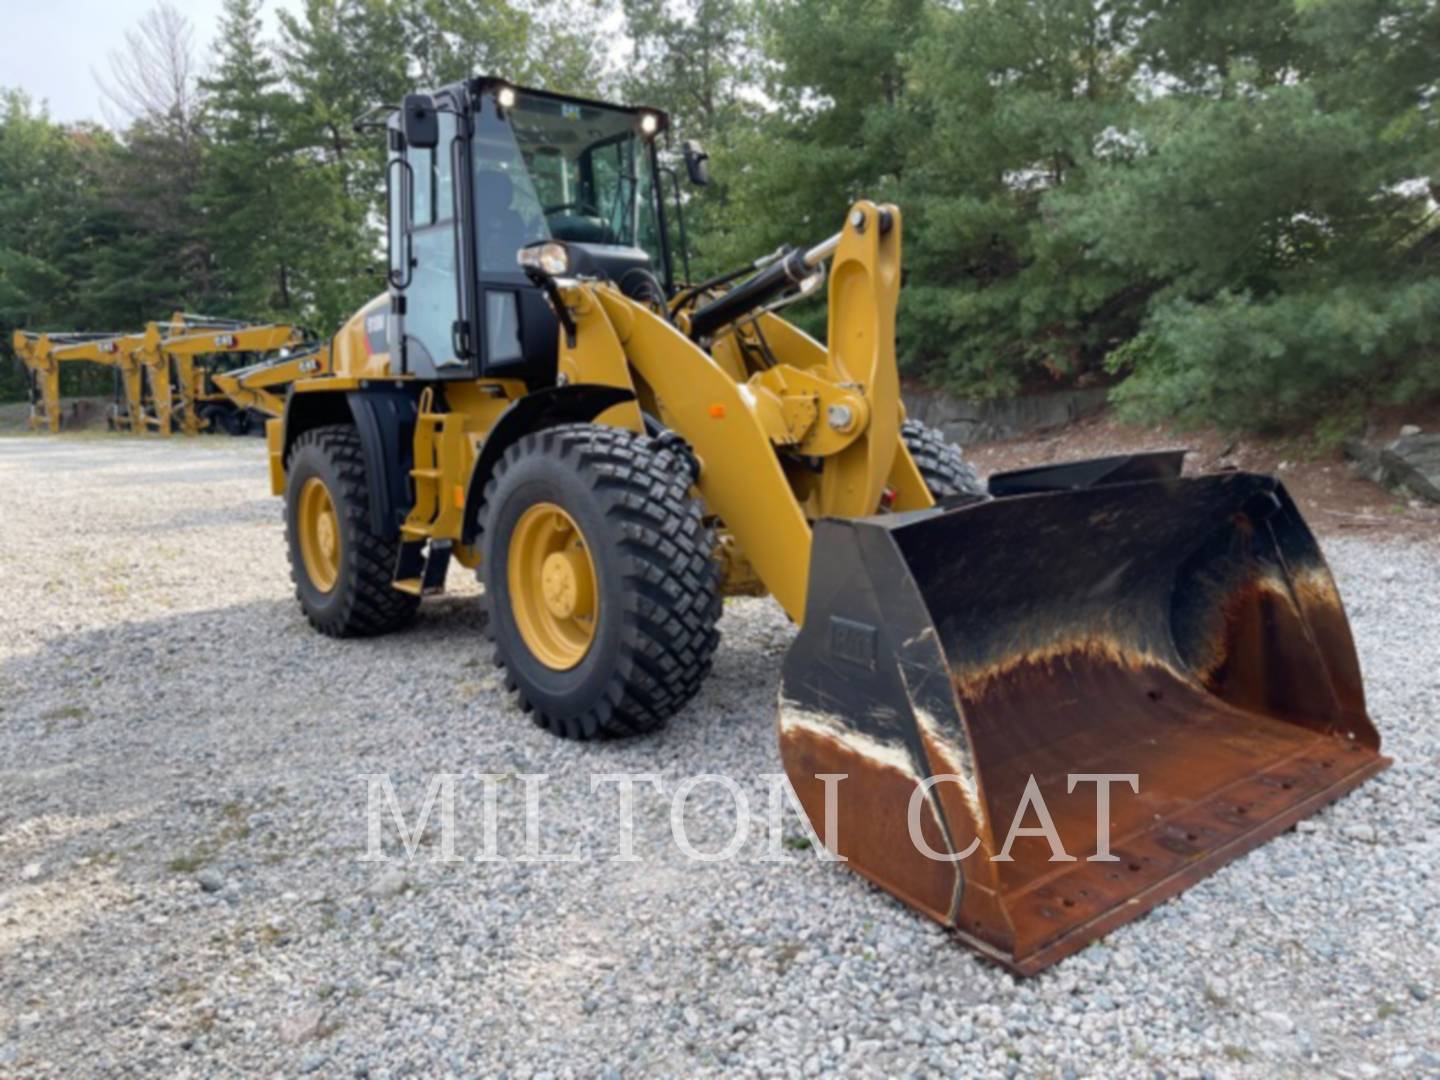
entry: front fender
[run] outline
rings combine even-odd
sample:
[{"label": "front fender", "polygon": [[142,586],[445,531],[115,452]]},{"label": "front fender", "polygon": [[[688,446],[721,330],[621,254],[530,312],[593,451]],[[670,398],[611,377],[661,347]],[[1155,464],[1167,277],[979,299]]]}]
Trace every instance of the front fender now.
[{"label": "front fender", "polygon": [[565,424],[590,422],[615,405],[634,400],[635,394],[627,388],[592,384],[571,384],[541,390],[517,399],[499,418],[481,446],[467,484],[462,543],[472,544],[478,531],[479,510],[483,500],[485,488],[498,461],[508,447],[525,435],[544,428]]}]

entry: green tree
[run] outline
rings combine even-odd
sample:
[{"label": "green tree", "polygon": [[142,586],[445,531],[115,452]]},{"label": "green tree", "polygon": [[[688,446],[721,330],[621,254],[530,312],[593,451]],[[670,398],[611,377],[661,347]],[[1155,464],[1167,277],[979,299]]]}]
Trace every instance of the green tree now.
[{"label": "green tree", "polygon": [[[693,276],[701,277],[725,267],[734,245],[726,245],[726,215],[735,174],[726,167],[738,138],[762,113],[754,95],[759,61],[759,44],[754,24],[757,14],[753,0],[692,0],[679,6],[659,0],[622,0],[621,11],[630,49],[611,92],[624,103],[662,108],[670,117],[672,131],[662,148],[662,156],[681,178],[678,140],[700,142],[716,163],[712,185],[700,192],[681,181],[680,190]],[[675,195],[666,181],[666,199]]]},{"label": "green tree", "polygon": [[902,320],[904,356],[910,368],[967,391],[1008,392],[1053,382],[1129,376],[1115,394],[1131,414],[1251,427],[1292,426],[1322,413],[1357,408],[1377,396],[1432,392],[1436,383],[1428,307],[1433,301],[1433,206],[1425,177],[1434,176],[1439,145],[1432,102],[1440,73],[1435,4],[1429,0],[1222,0],[1204,5],[1166,0],[1103,4],[1087,0],[990,1],[930,12],[932,30],[909,57],[910,98],[900,188],[907,215],[911,277]]},{"label": "green tree", "polygon": [[[11,355],[11,336],[15,330],[61,330],[118,326],[129,314],[130,306],[107,289],[98,289],[100,270],[112,256],[121,221],[106,204],[106,179],[114,174],[121,149],[108,131],[88,124],[66,127],[54,123],[19,90],[0,90],[0,359],[0,400],[24,397],[27,383],[20,365]],[[70,392],[104,392],[109,384],[104,372],[65,372]]]},{"label": "green tree", "polygon": [[731,265],[786,243],[804,244],[838,229],[848,205],[857,197],[893,195],[901,164],[901,130],[898,123],[908,97],[903,59],[921,33],[926,0],[766,0],[759,9],[763,63],[759,97],[770,105],[764,116],[743,126],[717,156],[717,170],[727,183],[728,204],[716,223],[723,234],[716,245],[724,263]]},{"label": "green tree", "polygon": [[61,309],[72,285],[60,262],[68,238],[67,184],[73,177],[73,152],[63,132],[19,90],[0,90],[0,358],[0,399],[11,400],[23,397],[26,384],[21,367],[11,352],[11,336],[15,330],[42,327],[50,316]]},{"label": "green tree", "polygon": [[[72,140],[19,90],[0,91],[0,330],[4,330],[4,348],[8,349],[11,330],[39,326],[73,294],[73,285],[60,262],[70,242],[68,203],[77,194],[76,155]],[[84,196],[93,198],[93,191],[82,191]]]},{"label": "green tree", "polygon": [[1079,377],[1097,367],[1116,335],[1124,335],[1148,292],[1146,279],[1095,264],[1048,206],[1059,192],[1084,201],[1092,172],[1132,152],[1136,60],[1128,49],[1137,12],[1123,3],[1100,6],[1091,0],[993,0],[929,13],[927,33],[908,63],[914,93],[900,122],[905,146],[900,198],[906,217],[911,282],[904,299],[902,354],[908,366],[968,392],[1011,393],[1047,380]]},{"label": "green tree", "polygon": [[581,94],[596,92],[601,76],[603,50],[599,49],[593,27],[597,5],[579,0],[407,0],[401,5],[421,86],[427,88],[484,74],[508,78],[520,83],[542,85],[552,90]]},{"label": "green tree", "polygon": [[1115,394],[1133,415],[1267,429],[1292,428],[1320,416],[1356,414],[1375,400],[1402,400],[1440,392],[1436,311],[1440,309],[1433,179],[1440,170],[1440,126],[1433,105],[1440,88],[1440,9],[1430,0],[1317,0],[1232,3],[1210,5],[1203,21],[1188,6],[1157,2],[1136,50],[1147,65],[1170,71],[1170,93],[1145,101],[1136,152],[1102,170],[1085,201],[1058,196],[1050,206],[1096,266],[1156,285],[1138,334],[1110,359],[1112,370],[1130,376]]},{"label": "green tree", "polygon": [[108,329],[139,325],[156,314],[210,295],[214,287],[211,253],[198,211],[205,135],[201,127],[203,96],[197,80],[193,27],[179,10],[163,0],[126,33],[124,47],[111,52],[108,76],[101,83],[111,124],[120,132],[112,153],[107,139],[88,145],[83,164],[104,192],[95,228],[104,235],[84,272],[83,307],[72,314],[72,329]]},{"label": "green tree", "polygon": [[301,188],[299,170],[288,135],[292,102],[281,86],[280,74],[262,41],[259,0],[225,0],[212,75],[200,84],[208,95],[205,126],[209,141],[204,160],[203,204],[207,235],[214,255],[217,284],[217,313],[254,317],[297,314],[306,307],[306,294],[294,275],[294,255],[305,238],[297,220],[296,192]]},{"label": "green tree", "polygon": [[381,268],[385,139],[377,131],[354,132],[353,121],[379,104],[398,102],[409,89],[406,30],[398,5],[388,0],[307,0],[298,13],[280,11],[279,67],[294,99],[285,116],[287,139],[299,163],[291,210],[306,232],[305,242],[292,255],[297,275],[307,283],[308,317],[316,330],[329,333],[384,284]]}]

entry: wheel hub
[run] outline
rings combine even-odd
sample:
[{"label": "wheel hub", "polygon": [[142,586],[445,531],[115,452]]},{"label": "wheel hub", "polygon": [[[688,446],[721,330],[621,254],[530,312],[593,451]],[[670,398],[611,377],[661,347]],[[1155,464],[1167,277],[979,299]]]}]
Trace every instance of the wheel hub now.
[{"label": "wheel hub", "polygon": [[578,606],[580,573],[576,565],[576,555],[570,551],[552,553],[546,557],[542,571],[543,592],[546,606],[553,615],[561,619],[568,619],[575,615]]},{"label": "wheel hub", "polygon": [[317,525],[317,538],[321,550],[326,556],[333,558],[337,548],[335,522],[333,514],[327,514],[319,518]]},{"label": "wheel hub", "polygon": [[297,526],[301,557],[306,575],[314,587],[323,593],[328,593],[334,588],[339,576],[341,561],[341,543],[338,517],[333,500],[323,481],[316,475],[306,480],[301,490],[298,503]]},{"label": "wheel hub", "polygon": [[515,524],[508,547],[508,580],[511,609],[523,641],[535,657],[553,670],[567,670],[577,665],[588,652],[596,631],[598,608],[595,567],[585,539],[574,519],[556,503],[543,502],[530,506]]}]

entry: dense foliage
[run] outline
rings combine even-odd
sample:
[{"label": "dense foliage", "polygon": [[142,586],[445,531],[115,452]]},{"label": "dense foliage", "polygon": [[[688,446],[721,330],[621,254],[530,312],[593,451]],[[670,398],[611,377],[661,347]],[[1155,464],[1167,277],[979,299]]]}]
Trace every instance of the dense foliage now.
[{"label": "dense foliage", "polygon": [[[349,128],[355,115],[406,90],[485,70],[571,92],[611,94],[664,107],[712,152],[716,181],[686,207],[698,274],[833,231],[849,199],[864,195],[897,201],[905,213],[908,276],[899,343],[907,373],[966,392],[994,395],[1058,385],[1115,384],[1114,398],[1134,415],[1262,429],[1341,421],[1372,403],[1440,395],[1440,2],[1431,0],[689,0],[304,0],[297,13],[281,12],[276,40],[262,34],[258,0],[229,0],[201,76],[160,80],[113,125],[58,126],[17,89],[0,96],[0,327],[125,327],[175,307],[218,314],[294,317],[326,332],[379,287],[381,145]],[[185,37],[174,9],[147,29]]]}]

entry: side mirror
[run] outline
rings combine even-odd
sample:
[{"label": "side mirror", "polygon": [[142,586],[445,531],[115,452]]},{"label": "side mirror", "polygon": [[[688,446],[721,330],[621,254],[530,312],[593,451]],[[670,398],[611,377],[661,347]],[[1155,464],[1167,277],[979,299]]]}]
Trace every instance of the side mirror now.
[{"label": "side mirror", "polygon": [[702,187],[710,184],[709,156],[698,143],[692,140],[686,140],[683,144],[683,154],[686,170],[691,184]]},{"label": "side mirror", "polygon": [[425,94],[409,94],[405,96],[402,108],[402,123],[404,136],[407,144],[411,147],[419,149],[432,149],[438,145],[439,137],[438,115],[432,98]]}]

